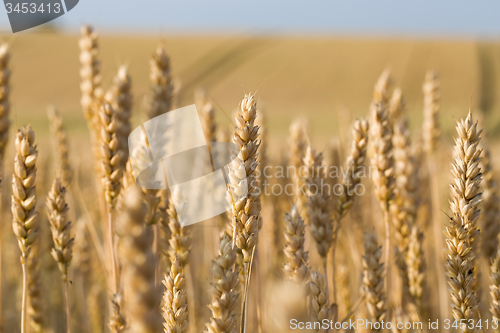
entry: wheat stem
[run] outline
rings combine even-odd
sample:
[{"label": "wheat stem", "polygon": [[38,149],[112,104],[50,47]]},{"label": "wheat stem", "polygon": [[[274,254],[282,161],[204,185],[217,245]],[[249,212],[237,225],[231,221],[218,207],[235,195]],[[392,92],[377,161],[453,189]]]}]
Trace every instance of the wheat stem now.
[{"label": "wheat stem", "polygon": [[65,281],[64,284],[65,297],[66,305],[66,309],[67,327],[67,333],[71,333],[71,322],[70,317],[71,319],[70,302],[68,286],[68,281]]},{"label": "wheat stem", "polygon": [[22,299],[21,320],[21,333],[25,333],[27,332],[26,328],[27,320],[27,282],[28,278],[27,271],[27,263],[23,261],[22,266],[22,275],[23,275],[22,279],[23,287]]}]

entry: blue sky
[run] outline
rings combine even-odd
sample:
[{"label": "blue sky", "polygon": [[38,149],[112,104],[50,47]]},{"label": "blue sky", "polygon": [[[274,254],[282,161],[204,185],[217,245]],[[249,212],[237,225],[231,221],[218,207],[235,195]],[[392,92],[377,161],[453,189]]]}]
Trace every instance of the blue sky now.
[{"label": "blue sky", "polygon": [[[57,24],[71,30],[76,30],[83,23],[93,24],[101,31],[115,32],[176,33],[230,33],[319,34],[354,35],[437,36],[464,37],[468,38],[481,37],[496,38],[500,36],[500,0],[494,0],[365,0],[254,0],[250,1],[236,0],[179,0],[175,1],[157,0],[80,0],[79,4],[70,12],[57,20]],[[5,9],[0,8],[0,26],[3,31],[7,30],[8,21]]]}]

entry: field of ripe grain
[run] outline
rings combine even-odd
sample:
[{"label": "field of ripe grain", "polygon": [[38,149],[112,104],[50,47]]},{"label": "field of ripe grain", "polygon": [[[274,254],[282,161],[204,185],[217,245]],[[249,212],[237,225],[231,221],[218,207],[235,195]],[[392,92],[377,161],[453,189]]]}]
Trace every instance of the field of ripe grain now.
[{"label": "field of ripe grain", "polygon": [[[0,196],[0,332],[99,333],[103,332],[164,333],[288,332],[303,327],[312,332],[432,332],[428,321],[439,321],[438,332],[477,332],[476,328],[460,326],[461,320],[492,333],[500,319],[500,209],[498,139],[500,132],[500,44],[467,40],[377,39],[330,37],[212,36],[100,36],[86,25],[79,35],[52,33],[19,34],[0,45]],[[137,170],[147,165],[155,142],[142,134],[129,152],[129,133],[143,122],[195,103],[207,142],[234,142],[232,161],[227,168],[221,200],[228,212],[185,227],[182,221],[191,207],[181,190],[143,188],[137,179]],[[170,127],[159,134],[158,142],[166,143],[179,133]],[[215,194],[197,188],[196,200],[209,204]],[[342,327],[342,321],[364,320],[356,329]],[[386,324],[411,323],[411,328],[390,328]],[[325,320],[330,328],[316,327]]]},{"label": "field of ripe grain", "polygon": [[[373,84],[384,68],[389,68],[405,93],[411,120],[421,121],[422,100],[421,83],[427,70],[434,69],[440,73],[442,85],[442,108],[444,117],[449,120],[464,114],[463,106],[468,104],[472,93],[474,107],[479,104],[481,93],[481,54],[485,52],[489,66],[486,73],[493,78],[493,84],[500,79],[500,45],[471,41],[413,40],[394,40],[330,37],[307,38],[277,37],[212,37],[104,36],[100,40],[104,85],[109,85],[118,65],[127,64],[133,80],[134,111],[142,109],[142,100],[148,88],[148,58],[160,40],[164,43],[172,62],[172,74],[182,87],[178,102],[179,106],[193,102],[193,92],[198,87],[206,87],[219,107],[230,117],[243,90],[254,91],[260,86],[259,97],[267,111],[272,135],[284,136],[289,124],[294,117],[304,114],[310,118],[311,125],[318,135],[327,135],[338,130],[338,113],[348,109],[353,116],[365,115],[371,99]],[[14,111],[20,122],[31,121],[35,128],[46,121],[45,106],[51,103],[57,104],[67,119],[68,127],[82,133],[85,129],[79,106],[79,71],[77,35],[48,34],[20,34],[11,39],[13,56],[12,98],[15,103]],[[493,99],[500,94],[500,84],[489,88]],[[494,101],[491,114],[499,114],[500,102]],[[493,116],[489,125],[497,124],[500,116]],[[229,121],[224,115],[217,115],[223,121]],[[448,131],[448,122],[442,122]]]}]

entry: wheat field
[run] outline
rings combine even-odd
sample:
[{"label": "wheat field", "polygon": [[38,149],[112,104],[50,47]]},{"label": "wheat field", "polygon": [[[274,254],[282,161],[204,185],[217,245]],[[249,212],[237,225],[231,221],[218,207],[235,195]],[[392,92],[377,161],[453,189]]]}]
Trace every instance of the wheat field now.
[{"label": "wheat field", "polygon": [[[328,37],[176,36],[100,36],[91,26],[83,26],[80,35],[57,33],[20,34],[0,44],[0,56],[1,260],[0,327],[3,332],[187,332],[460,332],[500,332],[500,276],[498,164],[499,88],[500,67],[497,44],[485,41],[398,40]],[[143,122],[194,102],[207,142],[233,142],[236,148],[227,171],[227,213],[183,227],[182,193],[165,189],[146,189],[136,185],[133,161],[141,161],[142,152],[128,149],[128,134]]]}]

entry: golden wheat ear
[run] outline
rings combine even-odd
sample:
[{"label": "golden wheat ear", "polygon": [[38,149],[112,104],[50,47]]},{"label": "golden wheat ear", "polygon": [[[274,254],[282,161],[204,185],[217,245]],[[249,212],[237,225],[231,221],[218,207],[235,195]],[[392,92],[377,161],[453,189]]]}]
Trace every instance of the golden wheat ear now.
[{"label": "golden wheat ear", "polygon": [[293,206],[289,213],[285,214],[284,220],[285,220],[284,236],[285,242],[284,250],[285,258],[284,270],[289,277],[294,281],[299,283],[303,283],[307,282],[310,276],[309,268],[307,267],[308,261],[308,252],[306,252],[304,248],[305,238],[305,225],[303,220],[300,215],[297,207]]},{"label": "golden wheat ear", "polygon": [[162,310],[164,321],[165,332],[186,332],[189,323],[188,320],[188,314],[186,290],[186,280],[182,271],[182,268],[179,264],[178,257],[173,260],[169,274],[165,276],[163,282],[165,289],[163,297],[163,305]]},{"label": "golden wheat ear", "polygon": [[[364,240],[364,244],[365,254],[362,259],[363,265],[363,276],[362,280],[363,284],[362,291],[366,299],[366,305],[370,320],[373,322],[380,322],[385,319],[387,310],[386,299],[386,295],[384,287],[384,266],[381,261],[382,253],[382,248],[378,243],[377,236],[374,231],[370,233],[365,233]],[[372,329],[371,332],[381,332],[381,330]]]},{"label": "golden wheat ear", "polygon": [[[451,193],[450,205],[452,216],[445,230],[446,242],[448,247],[445,251],[447,255],[446,267],[450,294],[452,303],[452,313],[455,319],[459,321],[463,319],[468,320],[476,318],[478,309],[478,300],[474,285],[475,278],[474,270],[477,251],[476,245],[479,234],[477,223],[480,213],[478,205],[481,201],[480,183],[483,177],[479,166],[481,151],[478,147],[481,131],[477,129],[477,123],[474,123],[471,112],[466,118],[459,121],[456,128],[458,135],[455,141],[455,152],[456,157],[452,165],[452,175],[455,181],[450,185]],[[467,327],[463,332],[470,332]]]},{"label": "golden wheat ear", "polygon": [[239,281],[236,260],[236,250],[232,248],[232,240],[228,235],[224,235],[220,242],[219,253],[215,261],[213,261],[211,270],[213,277],[208,291],[213,301],[208,306],[212,313],[210,322],[206,324],[207,328],[207,332],[215,333],[236,332],[236,323],[239,292],[238,293]]}]

